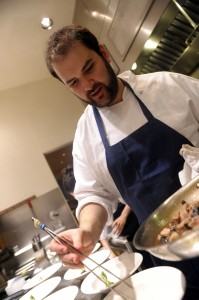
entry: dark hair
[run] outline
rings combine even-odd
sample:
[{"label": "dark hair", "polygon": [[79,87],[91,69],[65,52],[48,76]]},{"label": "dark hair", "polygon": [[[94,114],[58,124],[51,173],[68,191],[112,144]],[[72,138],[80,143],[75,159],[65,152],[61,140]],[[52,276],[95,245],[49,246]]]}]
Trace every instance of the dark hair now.
[{"label": "dark hair", "polygon": [[62,172],[62,183],[64,191],[70,194],[71,193],[74,191],[76,181],[74,175],[73,171],[73,167],[71,166],[67,166],[67,167],[62,169],[61,174]]},{"label": "dark hair", "polygon": [[78,25],[70,25],[62,28],[52,34],[48,42],[47,47],[45,53],[45,59],[47,67],[51,74],[52,75],[56,78],[60,80],[53,68],[53,64],[62,60],[71,48],[75,43],[79,43],[93,50],[99,54],[101,56],[102,56],[97,38],[86,28]]}]

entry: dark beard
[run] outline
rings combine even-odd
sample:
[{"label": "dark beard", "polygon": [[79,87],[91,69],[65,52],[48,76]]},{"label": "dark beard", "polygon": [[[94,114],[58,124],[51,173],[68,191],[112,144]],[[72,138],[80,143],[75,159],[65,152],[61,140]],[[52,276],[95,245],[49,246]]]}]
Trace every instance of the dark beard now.
[{"label": "dark beard", "polygon": [[[102,57],[103,60],[107,70],[109,77],[109,82],[107,86],[102,83],[95,83],[92,88],[92,90],[89,90],[86,95],[89,102],[85,100],[80,98],[83,101],[87,104],[89,104],[95,107],[101,108],[103,107],[107,107],[111,105],[115,99],[117,95],[118,91],[118,83],[117,78],[112,68],[105,58]],[[93,91],[95,91],[97,87],[102,87],[106,90],[107,96],[108,94],[107,102],[101,105],[95,102],[90,95],[91,95]]]}]

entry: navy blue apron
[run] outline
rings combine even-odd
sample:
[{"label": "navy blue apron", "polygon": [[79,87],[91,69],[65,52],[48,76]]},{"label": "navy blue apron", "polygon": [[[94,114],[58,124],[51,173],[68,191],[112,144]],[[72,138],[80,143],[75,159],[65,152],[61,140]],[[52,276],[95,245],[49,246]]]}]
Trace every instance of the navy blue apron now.
[{"label": "navy blue apron", "polygon": [[[105,150],[108,169],[122,197],[125,201],[134,211],[138,219],[140,224],[160,205],[172,194],[181,187],[178,175],[179,171],[183,169],[184,159],[178,154],[183,144],[191,144],[189,140],[173,129],[159,120],[155,118],[144,104],[134,92],[130,85],[126,82],[122,80],[125,85],[129,88],[137,100],[141,108],[143,113],[148,121],[141,127],[119,142],[111,146],[109,145],[101,116],[97,108],[93,107],[94,114],[98,128]],[[189,262],[188,265],[178,262],[166,262],[155,258],[157,264],[164,265],[173,265],[185,271],[189,268]],[[199,270],[194,274],[195,270],[190,270],[189,276],[192,283],[196,281],[199,285]],[[187,267],[181,268],[182,264]],[[198,277],[193,280],[194,276]]]},{"label": "navy blue apron", "polygon": [[178,172],[183,169],[184,159],[178,154],[183,144],[190,144],[189,140],[170,127],[155,118],[140,99],[136,95],[128,83],[124,82],[136,98],[148,122],[125,138],[119,142],[111,146],[109,144],[106,135],[101,117],[97,108],[93,108],[94,114],[105,150],[108,169],[122,197],[125,201],[134,211],[140,223],[141,223],[165,200],[178,189],[181,187],[178,176]]}]

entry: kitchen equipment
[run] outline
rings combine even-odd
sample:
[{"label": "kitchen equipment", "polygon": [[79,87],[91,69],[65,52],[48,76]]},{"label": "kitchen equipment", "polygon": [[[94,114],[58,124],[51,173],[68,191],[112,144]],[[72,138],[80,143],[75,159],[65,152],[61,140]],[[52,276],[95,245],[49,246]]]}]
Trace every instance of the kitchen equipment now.
[{"label": "kitchen equipment", "polygon": [[199,43],[199,24],[196,24],[187,13],[183,8],[176,0],[172,0],[172,1],[176,6],[185,18],[193,28],[193,30],[185,42],[187,46],[191,46],[193,48],[197,51],[198,51]]},{"label": "kitchen equipment", "polygon": [[7,286],[5,289],[7,295],[9,296],[16,293],[21,290],[22,290],[23,287],[25,283],[25,280],[23,276],[18,276],[14,278],[13,278],[9,280],[8,279]]},{"label": "kitchen equipment", "polygon": [[145,250],[149,252],[153,255],[162,259],[173,261],[177,261],[198,256],[199,254],[199,229],[191,230],[187,235],[169,243],[161,245],[157,245],[156,240],[158,233],[171,221],[172,217],[175,213],[179,211],[182,206],[182,199],[188,203],[199,200],[199,176],[197,176],[188,183],[173,194],[156,209],[139,228],[134,237],[133,243],[136,248],[141,250]]},{"label": "kitchen equipment", "polygon": [[114,237],[110,238],[110,243],[116,246],[119,246],[124,245],[128,252],[131,253],[133,252],[133,250],[126,236],[119,236],[115,238]]},{"label": "kitchen equipment", "polygon": [[39,235],[35,235],[32,239],[32,248],[34,252],[38,251],[38,250],[42,249],[42,244],[40,239],[40,235],[38,234]]},{"label": "kitchen equipment", "polygon": [[4,290],[7,285],[7,278],[5,272],[5,271],[2,267],[1,265],[0,268],[0,292],[3,291],[4,291]]},{"label": "kitchen equipment", "polygon": [[[96,268],[99,267],[101,267],[101,265],[96,262],[74,247],[72,243],[66,239],[58,235],[54,232],[48,228],[47,228],[45,224],[43,224],[37,219],[32,217],[32,221],[34,222],[34,226],[37,228],[39,228],[45,231],[58,243],[62,245],[66,245],[71,248],[69,249],[73,252],[79,253],[82,256],[90,260],[91,261],[95,264],[96,264]],[[128,282],[127,284],[123,279],[123,278],[118,277],[117,274],[113,274],[110,270],[108,270],[104,267],[103,266],[103,270],[107,271],[120,281],[118,281],[118,283],[123,282],[128,286]],[[87,269],[103,283],[104,283],[104,280],[99,276],[94,273],[94,270],[91,270],[87,264]],[[110,284],[109,288],[110,290],[114,290],[114,289]],[[127,300],[125,297],[124,293],[123,296],[122,294],[123,300]],[[120,295],[120,292],[119,291],[115,292],[119,295]],[[129,285],[130,289],[131,288],[133,287]],[[128,300],[131,300],[129,297]]]}]

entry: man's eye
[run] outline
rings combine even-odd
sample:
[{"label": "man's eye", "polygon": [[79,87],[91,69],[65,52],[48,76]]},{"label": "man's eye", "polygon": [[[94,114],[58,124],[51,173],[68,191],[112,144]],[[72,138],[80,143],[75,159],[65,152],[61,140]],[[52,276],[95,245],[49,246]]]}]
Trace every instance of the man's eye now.
[{"label": "man's eye", "polygon": [[75,81],[70,82],[69,87],[75,87],[73,86],[77,85],[77,80],[73,80]]},{"label": "man's eye", "polygon": [[89,65],[85,71],[86,72],[88,73],[89,72],[93,69],[93,64]]}]

